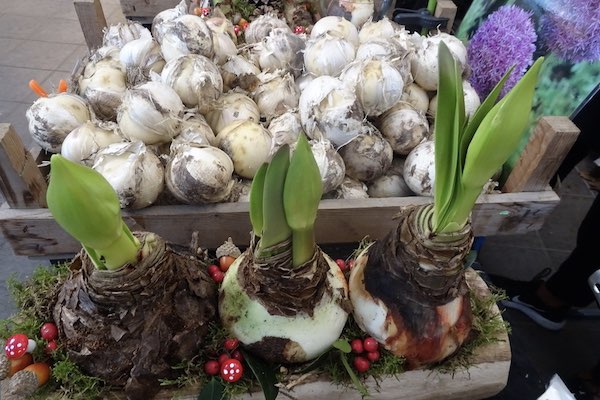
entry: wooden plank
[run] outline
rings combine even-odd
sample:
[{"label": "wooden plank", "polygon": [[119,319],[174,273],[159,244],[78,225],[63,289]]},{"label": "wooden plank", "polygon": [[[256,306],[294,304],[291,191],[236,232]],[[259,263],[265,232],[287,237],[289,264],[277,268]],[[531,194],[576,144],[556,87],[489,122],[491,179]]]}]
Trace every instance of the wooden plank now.
[{"label": "wooden plank", "polygon": [[107,27],[107,23],[105,17],[100,0],[74,0],[74,5],[86,43],[90,50],[98,48],[102,46],[103,30]]},{"label": "wooden plank", "polygon": [[[171,242],[183,245],[188,245],[194,231],[199,231],[201,247],[215,248],[231,236],[236,244],[243,245],[249,242],[251,228],[248,213],[248,203],[229,203],[200,206],[157,206],[123,213],[126,222],[133,230],[146,230],[154,232]],[[374,239],[381,238],[395,226],[394,216],[398,213],[400,207],[431,202],[433,198],[421,197],[407,197],[403,198],[340,200],[321,200],[316,227],[317,242],[325,244],[358,242],[366,236]],[[542,192],[491,194],[481,196],[473,212],[473,226],[475,234],[485,236],[521,233],[539,229],[545,218],[559,202],[559,197],[551,190]],[[0,228],[16,255],[37,256],[60,254],[73,254],[79,250],[79,244],[71,238],[55,223],[47,209],[22,210],[3,208],[0,212]]]},{"label": "wooden plank", "polygon": [[142,18],[151,22],[154,16],[165,9],[174,8],[181,0],[122,0],[120,1],[123,14],[127,18],[132,18],[138,19]]},{"label": "wooden plank", "polygon": [[544,190],[551,178],[556,172],[569,150],[576,140],[580,132],[576,125],[567,117],[561,116],[542,116],[533,131],[525,148],[520,158],[507,179],[503,188],[503,192],[530,192]]},{"label": "wooden plank", "polygon": [[0,123],[0,188],[8,204],[13,208],[37,208],[46,206],[46,200],[45,198],[47,186],[44,176],[37,166],[35,158],[32,155],[24,146],[20,138],[11,125],[4,123]]},{"label": "wooden plank", "polygon": [[438,0],[436,8],[434,12],[434,17],[448,18],[448,22],[445,28],[441,28],[440,30],[448,33],[452,32],[453,27],[457,12],[457,7],[452,0]]}]

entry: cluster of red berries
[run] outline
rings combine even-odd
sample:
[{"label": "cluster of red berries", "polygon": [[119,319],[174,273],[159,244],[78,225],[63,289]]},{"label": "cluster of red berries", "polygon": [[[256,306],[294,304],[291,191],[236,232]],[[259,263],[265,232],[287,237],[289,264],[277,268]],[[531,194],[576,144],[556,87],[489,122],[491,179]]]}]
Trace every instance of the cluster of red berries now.
[{"label": "cluster of red berries", "polygon": [[339,267],[342,272],[344,272],[348,271],[352,269],[354,265],[354,259],[351,259],[346,262],[345,260],[341,259],[336,259],[335,261],[336,263]]},{"label": "cluster of red berries", "polygon": [[51,322],[45,322],[40,329],[40,334],[42,339],[43,339],[47,342],[45,348],[46,353],[49,354],[53,353],[58,347],[57,341],[56,340],[58,336],[58,330],[55,324]]},{"label": "cluster of red berries", "polygon": [[218,359],[207,361],[204,365],[204,372],[208,375],[213,376],[220,375],[222,379],[228,382],[237,382],[243,375],[243,355],[238,348],[239,344],[238,339],[233,338],[229,338],[224,341],[223,346],[225,352],[219,355]]},{"label": "cluster of red berries", "polygon": [[371,364],[379,360],[381,356],[379,350],[379,343],[372,337],[368,337],[364,339],[355,339],[351,341],[352,352],[356,354],[353,363],[354,368],[360,373],[364,373],[370,368]]},{"label": "cluster of red berries", "polygon": [[224,280],[224,275],[235,260],[235,257],[229,256],[223,256],[219,258],[218,263],[220,265],[213,264],[209,265],[208,269],[208,273],[215,283],[220,283]]},{"label": "cluster of red berries", "polygon": [[234,28],[234,33],[239,36],[242,32],[246,30],[249,24],[249,22],[243,18],[241,18],[238,22],[238,23],[234,25],[233,30]]}]

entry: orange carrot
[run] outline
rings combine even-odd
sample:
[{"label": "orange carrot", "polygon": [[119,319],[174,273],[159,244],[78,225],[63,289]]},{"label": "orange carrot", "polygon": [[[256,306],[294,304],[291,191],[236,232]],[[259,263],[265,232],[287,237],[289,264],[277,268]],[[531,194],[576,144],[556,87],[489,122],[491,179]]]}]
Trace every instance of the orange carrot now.
[{"label": "orange carrot", "polygon": [[58,91],[59,93],[63,93],[66,92],[68,87],[67,84],[66,80],[62,79],[59,82],[58,87]]},{"label": "orange carrot", "polygon": [[34,80],[30,80],[29,82],[29,86],[31,90],[41,97],[48,97],[48,95],[44,90],[39,84],[38,82]]}]

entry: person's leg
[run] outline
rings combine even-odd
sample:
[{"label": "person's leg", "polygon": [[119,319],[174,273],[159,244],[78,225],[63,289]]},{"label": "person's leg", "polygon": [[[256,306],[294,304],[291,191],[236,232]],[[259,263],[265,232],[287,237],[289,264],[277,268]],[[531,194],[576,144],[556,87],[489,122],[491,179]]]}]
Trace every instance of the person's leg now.
[{"label": "person's leg", "polygon": [[594,301],[594,296],[587,282],[588,277],[595,271],[600,268],[600,241],[597,236],[600,230],[600,196],[596,196],[594,201],[579,228],[577,236],[577,243],[575,248],[568,257],[561,265],[558,270],[545,284],[549,292],[565,303],[570,306],[583,307]]}]

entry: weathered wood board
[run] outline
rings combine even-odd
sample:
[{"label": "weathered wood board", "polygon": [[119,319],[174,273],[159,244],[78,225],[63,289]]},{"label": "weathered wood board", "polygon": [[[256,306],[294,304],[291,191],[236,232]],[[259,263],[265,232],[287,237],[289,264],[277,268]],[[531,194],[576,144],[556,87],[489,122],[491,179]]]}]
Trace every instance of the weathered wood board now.
[{"label": "weathered wood board", "polygon": [[[228,203],[200,206],[155,206],[140,210],[123,212],[126,223],[134,230],[145,230],[154,232],[171,242],[187,246],[194,231],[199,231],[200,245],[206,248],[216,248],[231,236],[235,243],[242,245],[249,242],[251,227],[248,215],[248,203]],[[401,207],[432,202],[432,197],[404,197],[402,198],[339,200],[321,200],[316,227],[316,238],[318,243],[350,243],[359,241],[366,236],[375,239],[381,238],[395,226],[394,216],[398,213]],[[549,190],[543,192],[491,194],[481,196],[473,213],[473,227],[476,235],[485,236],[521,233],[539,229],[545,218],[558,203],[559,198],[555,192]],[[76,253],[81,246],[63,231],[53,219],[48,209],[12,209],[5,206],[0,208],[0,230],[18,256],[47,256]]]},{"label": "weathered wood board", "polygon": [[123,13],[126,18],[138,21],[141,23],[151,23],[154,17],[160,12],[166,9],[173,8],[181,1],[179,0],[120,0],[121,8]]}]

